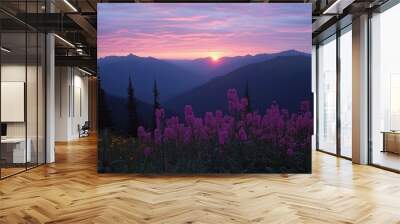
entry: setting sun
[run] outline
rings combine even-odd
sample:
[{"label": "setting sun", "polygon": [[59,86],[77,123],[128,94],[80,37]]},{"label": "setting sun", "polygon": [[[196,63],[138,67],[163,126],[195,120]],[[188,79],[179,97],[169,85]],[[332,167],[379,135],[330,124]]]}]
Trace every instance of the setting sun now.
[{"label": "setting sun", "polygon": [[208,52],[210,53],[210,58],[213,60],[211,61],[217,62],[219,60],[221,52]]}]

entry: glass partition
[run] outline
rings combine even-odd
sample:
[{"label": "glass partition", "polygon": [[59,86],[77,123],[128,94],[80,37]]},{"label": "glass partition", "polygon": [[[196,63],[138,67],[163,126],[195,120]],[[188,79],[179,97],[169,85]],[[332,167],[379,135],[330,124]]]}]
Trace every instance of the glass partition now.
[{"label": "glass partition", "polygon": [[37,70],[38,74],[37,75],[37,162],[39,165],[45,163],[46,154],[45,147],[45,109],[46,89],[45,91],[46,86],[45,81],[46,81],[45,76],[46,54],[45,49],[46,41],[45,34],[41,33],[38,33],[38,59]]},{"label": "glass partition", "polygon": [[319,117],[318,121],[318,149],[324,151],[332,153],[336,153],[336,127],[336,92],[337,94],[336,85],[337,74],[336,71],[336,37],[335,35],[320,44],[318,48],[318,86],[318,113]]},{"label": "glass partition", "polygon": [[[39,165],[45,163],[45,65],[45,60],[46,56],[45,49],[45,35],[39,31],[25,23],[18,20],[7,14],[0,12],[0,45],[1,49],[0,66],[0,88],[1,92],[0,103],[1,136],[0,153],[0,178],[4,178],[11,175],[18,173]],[[39,13],[43,11],[44,1],[10,1],[6,2],[2,1],[0,7],[5,7],[10,10],[14,10],[21,15],[26,12],[31,13]]]},{"label": "glass partition", "polygon": [[25,106],[26,92],[26,77],[27,73],[26,60],[27,56],[26,47],[26,32],[1,33],[2,54],[1,59],[1,124],[2,128],[1,145],[1,162],[2,160],[1,172],[2,178],[26,170],[26,162],[31,162],[31,152],[29,148],[30,143],[27,144],[26,105]]},{"label": "glass partition", "polygon": [[340,154],[345,157],[352,158],[352,38],[351,25],[341,31],[340,42],[340,94]]},{"label": "glass partition", "polygon": [[27,144],[28,142],[27,150],[30,151],[30,159],[27,164],[28,169],[37,165],[38,151],[38,141],[37,137],[38,127],[38,100],[37,102],[38,94],[38,90],[37,86],[38,82],[38,65],[37,67],[38,59],[38,47],[37,49],[38,41],[38,37],[37,33],[28,31],[27,34],[27,72],[26,76],[27,80],[27,96],[26,100],[27,122]]},{"label": "glass partition", "polygon": [[372,39],[371,48],[371,80],[370,117],[371,123],[370,135],[372,143],[371,147],[371,162],[376,165],[386,167],[391,169],[400,170],[400,82],[400,65],[398,55],[400,51],[400,47],[399,43],[400,37],[400,27],[397,25],[400,20],[400,3],[379,14],[375,14],[371,19]]}]

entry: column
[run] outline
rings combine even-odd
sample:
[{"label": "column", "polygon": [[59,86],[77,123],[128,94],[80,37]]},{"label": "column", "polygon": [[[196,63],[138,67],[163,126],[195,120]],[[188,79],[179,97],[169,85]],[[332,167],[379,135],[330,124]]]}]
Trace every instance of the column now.
[{"label": "column", "polygon": [[353,53],[352,58],[352,93],[353,97],[352,102],[352,148],[353,146],[352,155],[352,159],[354,163],[361,164],[368,164],[368,15],[365,14],[353,19],[352,30],[353,30],[352,39],[352,49]]}]

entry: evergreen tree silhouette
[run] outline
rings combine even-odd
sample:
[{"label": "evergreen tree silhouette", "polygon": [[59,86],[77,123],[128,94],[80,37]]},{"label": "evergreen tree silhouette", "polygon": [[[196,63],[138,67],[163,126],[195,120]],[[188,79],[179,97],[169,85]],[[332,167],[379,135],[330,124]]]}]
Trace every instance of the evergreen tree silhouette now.
[{"label": "evergreen tree silhouette", "polygon": [[109,167],[110,163],[110,159],[111,157],[109,149],[108,151],[109,146],[110,130],[112,127],[112,118],[110,110],[107,101],[107,96],[104,90],[101,85],[101,81],[100,76],[97,81],[98,91],[98,135],[101,140],[98,145],[98,156],[99,154],[98,160],[99,164],[98,169],[99,172],[105,172],[108,167]]},{"label": "evergreen tree silhouette", "polygon": [[156,80],[154,80],[153,91],[154,100],[153,105],[153,130],[156,129],[156,110],[160,108],[161,108],[161,106],[159,100],[159,90],[158,92],[157,84]]},{"label": "evergreen tree silhouette", "polygon": [[129,76],[128,89],[127,88],[128,94],[127,108],[128,112],[128,132],[129,136],[137,137],[138,119],[137,108],[137,104],[134,92],[133,84],[132,83],[131,76]]},{"label": "evergreen tree silhouette", "polygon": [[112,119],[109,107],[107,101],[107,96],[104,90],[101,85],[101,80],[99,77],[97,82],[98,86],[98,117],[99,117],[98,121],[99,129],[101,129],[110,128],[112,125]]},{"label": "evergreen tree silhouette", "polygon": [[252,110],[251,106],[251,102],[249,90],[249,85],[248,81],[246,81],[245,94],[245,96],[243,97],[247,98],[248,102],[248,104],[246,108],[247,113],[248,112],[251,112]]}]

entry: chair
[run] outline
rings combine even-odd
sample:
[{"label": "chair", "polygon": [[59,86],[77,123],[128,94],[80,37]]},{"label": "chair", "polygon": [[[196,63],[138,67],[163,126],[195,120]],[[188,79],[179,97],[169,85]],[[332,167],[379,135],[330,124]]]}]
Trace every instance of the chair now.
[{"label": "chair", "polygon": [[89,121],[85,121],[85,122],[82,126],[78,125],[79,138],[84,137],[88,137],[89,135],[90,126]]}]

